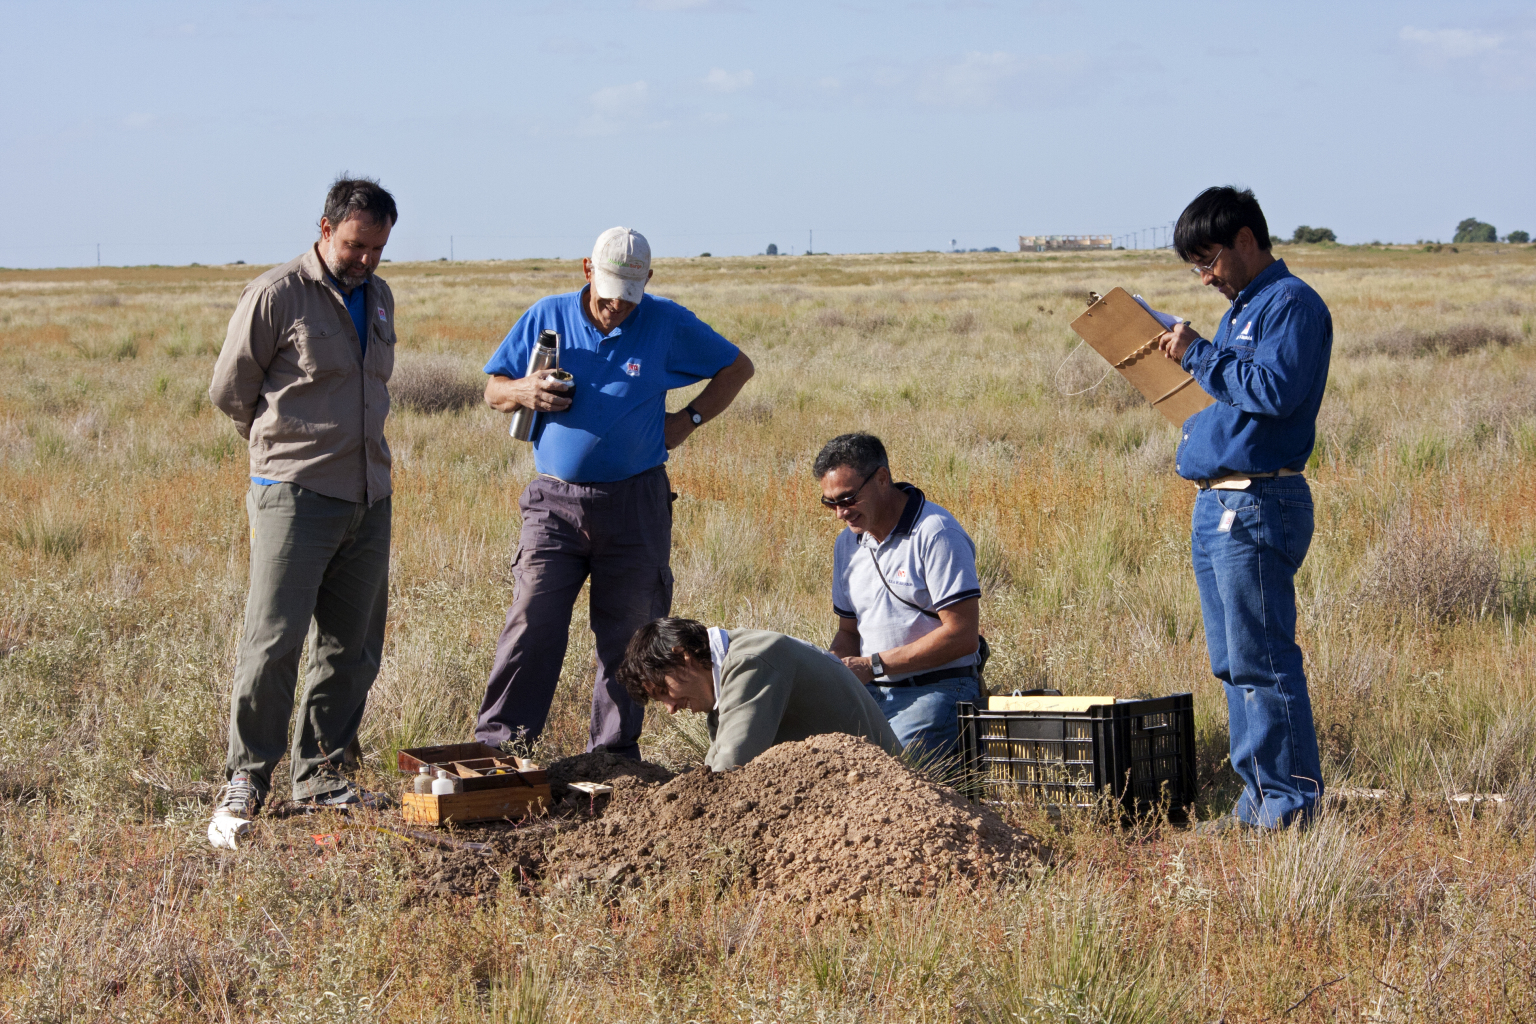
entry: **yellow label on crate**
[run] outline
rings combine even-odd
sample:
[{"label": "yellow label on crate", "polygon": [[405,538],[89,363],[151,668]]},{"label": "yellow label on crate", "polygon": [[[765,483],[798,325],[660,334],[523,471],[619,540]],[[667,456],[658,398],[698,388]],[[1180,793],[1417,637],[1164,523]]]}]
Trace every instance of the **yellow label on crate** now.
[{"label": "yellow label on crate", "polygon": [[1085,712],[1091,707],[1116,703],[1114,696],[994,696],[989,698],[988,711],[1072,712]]}]

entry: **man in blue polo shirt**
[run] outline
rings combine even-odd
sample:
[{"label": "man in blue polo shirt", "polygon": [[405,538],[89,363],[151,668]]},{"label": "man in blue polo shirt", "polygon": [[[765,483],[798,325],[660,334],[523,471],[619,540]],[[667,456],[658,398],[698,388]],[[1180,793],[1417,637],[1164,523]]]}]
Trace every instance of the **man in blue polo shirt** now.
[{"label": "man in blue polo shirt", "polygon": [[910,484],[893,482],[884,445],[873,434],[855,433],[838,436],[825,445],[811,467],[822,491],[821,502],[847,525],[835,541],[831,603],[840,623],[830,648],[863,684],[889,722],[900,744],[931,756],[948,756],[957,746],[957,702],[979,700],[979,589],[973,541],[952,515]]},{"label": "man in blue polo shirt", "polygon": [[[532,433],[537,475],[521,496],[522,527],[513,567],[514,592],[476,726],[477,738],[492,745],[540,736],[552,702],[567,647],[571,611],[583,583],[590,577],[590,624],[596,638],[597,662],[588,750],[601,745],[616,754],[636,758],[645,709],[631,700],[615,673],[637,628],[671,612],[671,490],[665,467],[667,452],[728,407],[753,373],[752,363],[738,348],[676,302],[644,294],[651,275],[649,243],[639,233],[618,226],[603,233],[583,266],[588,285],[578,292],[548,297],[529,307],[487,363],[486,402],[499,411],[536,410]],[[559,334],[559,367],[575,378],[568,389],[546,371],[526,376],[532,349],[544,329]],[[666,413],[666,392],[707,379],[711,381],[685,410]]]},{"label": "man in blue polo shirt", "polygon": [[1309,486],[1302,474],[1315,443],[1315,422],[1326,385],[1332,342],[1331,314],[1318,294],[1273,257],[1267,223],[1252,191],[1217,186],[1202,193],[1182,213],[1173,235],[1176,251],[1200,278],[1232,302],[1210,341],[1183,323],[1161,337],[1161,349],[1189,372],[1216,401],[1184,422],[1175,470],[1199,488],[1192,516],[1192,552],[1212,670],[1224,685],[1229,710],[1230,761],[1246,787],[1231,814],[1211,824],[1218,829],[1247,826],[1274,828],[1311,817],[1323,792],[1320,761],[1301,652],[1297,644],[1294,579],[1312,539],[1314,516]]}]

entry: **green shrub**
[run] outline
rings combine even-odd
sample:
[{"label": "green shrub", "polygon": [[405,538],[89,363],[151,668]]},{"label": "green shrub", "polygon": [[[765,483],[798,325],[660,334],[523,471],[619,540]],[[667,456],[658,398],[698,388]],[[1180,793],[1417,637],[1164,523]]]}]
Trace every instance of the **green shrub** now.
[{"label": "green shrub", "polygon": [[1517,244],[1525,244],[1529,242],[1530,238],[1529,233],[1523,230],[1517,230],[1509,233],[1506,237],[1506,241]]},{"label": "green shrub", "polygon": [[1336,235],[1331,229],[1324,227],[1312,227],[1303,225],[1296,228],[1291,239],[1293,244],[1312,243],[1333,243],[1337,241]]},{"label": "green shrub", "polygon": [[1452,241],[1458,243],[1497,242],[1497,232],[1493,225],[1480,221],[1475,218],[1466,218],[1459,223]]}]

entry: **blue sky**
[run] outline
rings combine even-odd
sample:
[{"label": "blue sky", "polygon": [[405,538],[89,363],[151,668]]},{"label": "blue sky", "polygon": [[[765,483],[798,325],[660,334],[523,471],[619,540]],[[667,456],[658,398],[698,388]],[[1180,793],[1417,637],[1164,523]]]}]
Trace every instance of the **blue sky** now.
[{"label": "blue sky", "polygon": [[340,169],[376,175],[397,195],[402,215],[386,256],[402,259],[458,259],[583,256],[599,230],[621,223],[646,233],[658,255],[737,254],[783,249],[847,252],[1014,246],[1019,233],[1126,233],[1169,223],[1204,185],[1235,182],[1254,187],[1278,235],[1302,223],[1331,226],[1343,241],[1447,239],[1463,216],[1536,232],[1536,4],[1526,3],[941,3],[726,0],[573,1],[560,3],[0,3],[0,266],[56,266],[104,263],[283,261],[311,241],[325,187]]}]

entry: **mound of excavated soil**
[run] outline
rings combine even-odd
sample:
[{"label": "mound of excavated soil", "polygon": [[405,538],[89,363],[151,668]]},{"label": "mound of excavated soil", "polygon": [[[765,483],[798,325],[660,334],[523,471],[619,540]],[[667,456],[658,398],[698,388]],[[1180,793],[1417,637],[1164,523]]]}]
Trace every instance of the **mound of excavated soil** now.
[{"label": "mound of excavated soil", "polygon": [[[836,733],[776,746],[743,768],[721,774],[698,768],[675,777],[663,767],[599,752],[557,762],[548,768],[557,798],[553,814],[528,823],[458,830],[459,836],[488,844],[484,851],[424,852],[412,901],[445,896],[491,899],[505,883],[529,892],[539,883],[635,885],[698,873],[748,885],[779,901],[850,905],[882,891],[918,896],[945,882],[978,883],[994,880],[1042,855],[1038,842],[948,789],[925,781],[874,745]],[[578,780],[611,783],[613,796],[592,801],[565,785]]]},{"label": "mound of excavated soil", "polygon": [[544,872],[551,880],[638,884],[645,876],[672,877],[694,871],[731,874],[775,899],[791,902],[850,903],[884,890],[917,896],[946,881],[988,881],[1039,855],[1038,844],[988,810],[971,805],[958,794],[920,778],[874,745],[837,733],[775,746],[745,767],[724,774],[695,769],[657,787],[616,795],[603,817],[550,838]]},{"label": "mound of excavated soil", "polygon": [[554,762],[547,770],[553,796],[558,800],[570,782],[581,781],[611,784],[615,790],[615,798],[622,800],[632,787],[664,783],[674,778],[674,773],[658,764],[621,757],[602,749]]}]

